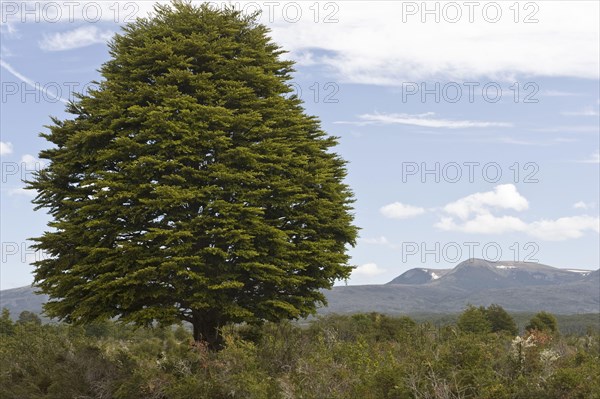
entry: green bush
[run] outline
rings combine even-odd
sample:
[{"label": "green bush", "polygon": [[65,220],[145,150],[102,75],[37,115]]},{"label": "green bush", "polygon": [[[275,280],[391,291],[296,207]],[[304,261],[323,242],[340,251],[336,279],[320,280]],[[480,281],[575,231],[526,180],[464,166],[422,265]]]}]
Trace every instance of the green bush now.
[{"label": "green bush", "polygon": [[58,324],[13,323],[6,311],[0,321],[0,365],[0,389],[3,399],[54,398],[176,399],[180,398],[217,399],[238,398],[261,399],[295,398],[368,399],[450,398],[538,399],[600,398],[600,335],[559,336],[537,330],[518,337],[507,334],[494,334],[487,330],[464,332],[452,326],[436,327],[429,323],[417,323],[406,317],[391,317],[374,313],[348,316],[334,315],[320,318],[304,326],[286,322],[251,326],[243,325],[223,330],[227,346],[217,353],[193,341],[189,330],[181,326],[171,328],[158,326],[152,329],[136,329],[108,321],[80,327]]}]

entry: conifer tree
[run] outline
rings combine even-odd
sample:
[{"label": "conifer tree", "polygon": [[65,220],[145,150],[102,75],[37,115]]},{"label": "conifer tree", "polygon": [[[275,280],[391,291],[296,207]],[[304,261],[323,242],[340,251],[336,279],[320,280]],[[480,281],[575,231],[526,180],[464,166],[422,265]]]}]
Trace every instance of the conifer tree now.
[{"label": "conifer tree", "polygon": [[326,301],[321,290],[330,288],[336,280],[349,277],[347,245],[354,245],[357,232],[351,212],[352,192],[343,182],[346,162],[331,150],[338,142],[322,130],[318,119],[305,113],[300,99],[291,94],[292,62],[281,59],[282,50],[268,37],[268,29],[257,22],[257,16],[245,16],[234,10],[219,10],[175,0],[171,5],[156,5],[154,16],[130,23],[110,42],[110,59],[101,68],[99,87],[80,96],[67,107],[72,119],[53,119],[48,132],[41,135],[54,145],[39,155],[49,163],[29,183],[29,188],[37,190],[36,209],[45,208],[51,216],[50,229],[36,240],[36,248],[52,255],[35,263],[35,284],[51,298],[44,308],[48,315],[79,324],[110,317],[140,325],[186,321],[193,325],[194,337],[217,349],[221,343],[219,328],[227,323],[272,321],[305,317]]}]

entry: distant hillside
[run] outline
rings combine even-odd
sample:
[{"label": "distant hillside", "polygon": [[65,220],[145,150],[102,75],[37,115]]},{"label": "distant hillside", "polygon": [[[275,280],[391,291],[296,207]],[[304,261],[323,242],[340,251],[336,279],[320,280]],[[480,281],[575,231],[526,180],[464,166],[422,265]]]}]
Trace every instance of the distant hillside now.
[{"label": "distant hillside", "polygon": [[46,302],[49,298],[45,295],[41,295],[35,294],[36,289],[29,286],[0,291],[0,308],[7,308],[10,312],[12,317],[16,318],[22,311],[27,310],[40,314],[42,310],[42,304]]},{"label": "distant hillside", "polygon": [[562,314],[593,313],[600,312],[600,270],[560,269],[538,263],[501,261],[491,262],[479,259],[470,259],[459,264],[452,269],[417,268],[409,270],[384,285],[371,285],[336,287],[326,294],[330,305],[320,311],[324,313],[343,313],[377,311],[385,313],[418,313],[422,312],[443,313],[460,312],[467,304],[482,305],[498,304],[513,312],[535,312],[541,310]]},{"label": "distant hillside", "polygon": [[[600,270],[593,271],[576,269],[566,270],[536,263],[518,262],[489,262],[478,258],[462,262],[452,269],[417,268],[409,270],[386,284],[337,287],[325,292],[329,303],[328,307],[320,309],[321,314],[331,313],[378,312],[394,314],[441,313],[454,313],[462,311],[467,304],[482,305],[498,304],[512,312],[535,312],[544,310],[559,314],[600,313]],[[34,294],[35,289],[30,286],[0,291],[0,307],[7,307],[15,318],[23,309],[40,313],[47,296]]]}]

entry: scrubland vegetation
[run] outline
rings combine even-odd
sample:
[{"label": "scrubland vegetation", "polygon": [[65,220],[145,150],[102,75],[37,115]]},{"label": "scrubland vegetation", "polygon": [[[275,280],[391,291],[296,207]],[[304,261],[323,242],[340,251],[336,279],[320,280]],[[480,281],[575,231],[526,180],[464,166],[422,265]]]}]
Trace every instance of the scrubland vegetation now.
[{"label": "scrubland vegetation", "polygon": [[287,322],[265,324],[261,326],[234,326],[224,331],[225,347],[219,351],[211,351],[193,340],[190,331],[183,327],[157,327],[150,329],[137,329],[112,322],[103,322],[80,326],[60,324],[41,324],[35,315],[25,313],[14,323],[5,311],[0,323],[0,385],[3,399],[42,398],[211,398],[338,398],[342,399],[397,398],[561,398],[600,398],[600,334],[596,331],[580,335],[561,335],[555,317],[540,313],[529,322],[529,330],[514,335],[514,321],[502,309],[470,307],[462,313],[455,324],[439,327],[427,322],[418,323],[407,317],[390,317],[379,314],[334,315],[321,318],[302,326]]}]

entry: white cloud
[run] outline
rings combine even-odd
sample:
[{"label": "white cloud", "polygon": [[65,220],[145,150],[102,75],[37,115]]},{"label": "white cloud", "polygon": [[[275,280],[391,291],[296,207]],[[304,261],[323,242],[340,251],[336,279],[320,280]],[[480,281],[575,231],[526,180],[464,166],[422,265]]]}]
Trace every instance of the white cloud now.
[{"label": "white cloud", "polygon": [[554,220],[542,220],[531,223],[528,227],[528,233],[532,236],[543,240],[554,241],[558,241],[582,237],[585,231],[591,230],[597,233],[600,231],[600,218],[585,215],[584,216],[564,217]]},{"label": "white cloud", "polygon": [[5,60],[0,59],[0,66],[17,78],[26,84],[38,91],[52,98],[60,101],[64,103],[68,103],[68,100],[62,98],[53,93],[52,92],[31,79],[23,75],[12,67],[12,66],[4,61]]},{"label": "white cloud", "polygon": [[476,234],[485,234],[524,233],[532,237],[546,241],[560,241],[582,237],[586,231],[592,231],[599,232],[600,219],[597,217],[586,216],[563,217],[555,220],[543,220],[527,223],[517,217],[507,216],[497,217],[491,214],[483,214],[462,223],[456,223],[452,217],[444,217],[437,223],[434,226],[440,230],[445,231],[452,231]]},{"label": "white cloud", "polygon": [[18,187],[20,188],[12,188],[8,190],[8,194],[11,196],[23,196],[32,198],[36,196],[37,193],[36,190],[27,190],[22,187]]},{"label": "white cloud", "polygon": [[389,243],[388,239],[384,236],[379,236],[381,237],[369,238],[360,238],[360,241],[366,243],[364,244],[383,245],[389,245]]},{"label": "white cloud", "polygon": [[13,148],[12,144],[13,143],[0,141],[0,155],[8,155],[12,153],[13,152]]},{"label": "white cloud", "polygon": [[[558,241],[582,237],[586,231],[599,232],[599,218],[586,215],[569,217],[563,217],[553,220],[544,219],[531,222],[527,222],[518,217],[506,215],[498,216],[494,215],[491,211],[504,210],[524,211],[529,208],[529,201],[519,193],[513,184],[497,185],[492,191],[474,193],[446,205],[442,209],[445,214],[434,226],[437,230],[452,232],[459,232],[473,234],[491,234],[522,233],[541,240]],[[426,209],[396,202],[383,207],[379,210],[386,217],[399,219],[412,217],[425,213]],[[385,237],[364,239],[365,243],[390,245]],[[590,209],[595,207],[595,203],[585,203],[581,201],[572,205],[576,209]]]},{"label": "white cloud", "polygon": [[[318,15],[310,2],[297,2],[302,14],[298,23],[289,23],[295,12],[293,6],[286,13],[282,3],[271,9],[260,2],[235,1],[233,4],[252,12],[259,6],[264,11],[259,21],[270,27],[275,41],[291,52],[289,57],[330,68],[336,81],[388,85],[400,85],[404,82],[432,79],[450,79],[460,81],[513,79],[517,76],[571,77],[598,79],[599,44],[598,46],[599,4],[594,1],[580,1],[530,2],[536,9],[520,7],[517,24],[511,2],[496,2],[501,8],[501,20],[495,23],[489,23],[483,10],[485,3],[476,3],[472,13],[473,21],[468,20],[471,13],[465,2],[453,2],[460,8],[461,18],[457,23],[448,22],[448,17],[436,22],[433,15],[428,15],[426,21],[422,23],[422,12],[409,16],[403,8],[412,4],[420,9],[437,7],[439,14],[444,15],[448,2],[443,1],[427,4],[423,2],[359,1],[334,2],[320,5]],[[99,15],[102,21],[128,22],[137,17],[144,17],[152,8],[154,2],[135,2],[135,7],[119,7],[117,16],[112,2],[79,1],[72,4],[73,10],[61,6],[60,15],[54,16],[54,7],[34,7],[39,16],[28,16],[24,22],[33,23],[43,18],[66,22],[71,18],[77,21]],[[22,12],[7,15],[7,22],[15,25],[21,22]],[[536,23],[524,23],[524,17],[535,13]],[[17,5],[25,8],[26,1]],[[90,2],[95,5],[86,10]]]},{"label": "white cloud", "polygon": [[353,277],[358,276],[365,276],[370,277],[380,275],[386,272],[386,270],[380,268],[374,263],[367,263],[357,267],[353,270],[352,275]]},{"label": "white cloud", "polygon": [[489,212],[489,208],[502,209],[510,209],[520,211],[528,209],[529,205],[527,199],[519,194],[516,188],[513,184],[506,184],[496,186],[493,191],[475,193],[448,204],[444,208],[445,212],[463,219],[467,219],[472,213],[479,214],[484,214]]},{"label": "white cloud", "polygon": [[420,207],[416,207],[411,205],[403,204],[399,202],[395,202],[384,206],[380,208],[380,212],[386,217],[396,219],[402,219],[414,217],[425,213],[425,209]]},{"label": "white cloud", "polygon": [[[451,231],[474,234],[489,234],[522,233],[538,239],[549,241],[558,241],[582,237],[586,231],[592,231],[599,232],[599,218],[586,215],[560,218],[553,220],[544,219],[528,223],[517,217],[511,216],[496,216],[491,213],[491,209],[509,209],[520,211],[528,209],[529,205],[527,199],[520,195],[512,184],[495,186],[494,191],[473,194],[446,205],[443,209],[450,216],[444,216],[433,226],[442,231]],[[586,209],[592,206],[581,201],[573,205],[577,209]]]},{"label": "white cloud", "polygon": [[21,157],[21,163],[24,167],[27,172],[31,172],[36,171],[43,169],[46,165],[43,161],[30,154],[26,154]]},{"label": "white cloud", "polygon": [[462,18],[458,23],[450,23],[442,18],[438,24],[431,14],[423,24],[421,12],[403,21],[403,7],[411,3],[420,8],[437,6],[441,11],[447,3],[442,1],[433,3],[373,1],[368,3],[358,1],[354,2],[337,2],[339,23],[315,24],[311,18],[303,18],[295,24],[278,21],[272,26],[274,39],[293,52],[291,56],[311,50],[320,56],[312,56],[314,61],[332,69],[339,81],[356,83],[398,86],[407,81],[439,80],[446,79],[459,81],[513,79],[517,76],[558,76],[597,79],[599,67],[599,46],[598,41],[599,9],[598,2],[570,2],[562,1],[535,3],[539,8],[536,14],[538,23],[523,23],[523,19],[531,10],[520,9],[519,22],[515,24],[510,2],[495,2],[501,6],[502,18],[497,24],[485,21],[481,3],[473,12],[474,22],[469,22],[469,11],[463,2],[454,2],[461,8]]},{"label": "white cloud", "polygon": [[[283,3],[270,8],[261,2],[235,1],[233,4],[252,12],[261,6],[263,13],[259,20],[270,27],[275,41],[291,51],[290,57],[311,52],[318,55],[301,57],[332,69],[336,81],[398,85],[408,80],[439,79],[445,78],[469,81],[486,77],[492,79],[513,79],[516,75],[527,76],[570,77],[598,79],[599,44],[598,46],[599,4],[594,1],[577,1],[530,2],[536,9],[520,3],[518,22],[514,22],[515,15],[510,2],[496,2],[501,8],[501,20],[493,24],[485,20],[484,3],[476,3],[471,13],[465,2],[453,2],[460,8],[461,19],[453,24],[443,17],[436,23],[434,15],[428,15],[426,21],[422,23],[422,12],[409,16],[403,8],[412,4],[420,9],[437,7],[438,14],[445,15],[446,1],[427,4],[423,2],[355,1],[320,3],[319,13],[315,15],[315,7],[309,2],[297,2],[302,15],[298,23],[289,23],[294,14],[294,6],[285,12]],[[128,22],[137,17],[144,17],[152,9],[154,2],[135,2],[135,7],[120,7],[116,11],[113,2],[77,1],[68,8],[60,5],[59,15],[55,15],[54,7],[33,7],[27,2],[14,3],[19,7],[33,8],[40,16],[28,15],[24,22],[31,23],[43,19],[66,22],[71,18],[77,21],[93,18],[98,14],[102,21]],[[7,22],[17,25],[23,15],[22,11],[6,15]],[[524,18],[533,13],[538,22],[524,24]],[[94,6],[86,10],[91,2]]]},{"label": "white cloud", "polygon": [[361,126],[378,124],[379,125],[386,125],[395,124],[410,125],[431,128],[447,128],[451,129],[472,128],[505,127],[511,127],[513,124],[502,122],[492,122],[464,120],[452,120],[432,118],[436,114],[432,112],[421,114],[404,114],[400,113],[382,114],[363,114],[358,116],[361,121],[338,121],[337,124],[352,124]]},{"label": "white cloud", "polygon": [[487,234],[501,234],[509,232],[522,231],[527,231],[527,224],[518,218],[517,217],[507,216],[497,217],[487,213],[478,215],[473,219],[460,224],[455,223],[453,218],[449,217],[445,217],[439,222],[434,225],[437,228],[444,231],[457,231],[466,233]]},{"label": "white cloud", "polygon": [[47,51],[62,51],[85,47],[91,45],[99,43],[105,43],[113,36],[113,32],[107,31],[101,31],[95,26],[88,25],[72,30],[64,32],[59,32],[49,35],[45,35],[43,40],[39,44],[41,49]]},{"label": "white cloud", "polygon": [[587,203],[583,201],[576,202],[578,203],[573,204],[573,208],[578,209],[582,209],[584,210],[591,209],[595,208],[596,204],[595,202],[591,202]]}]

